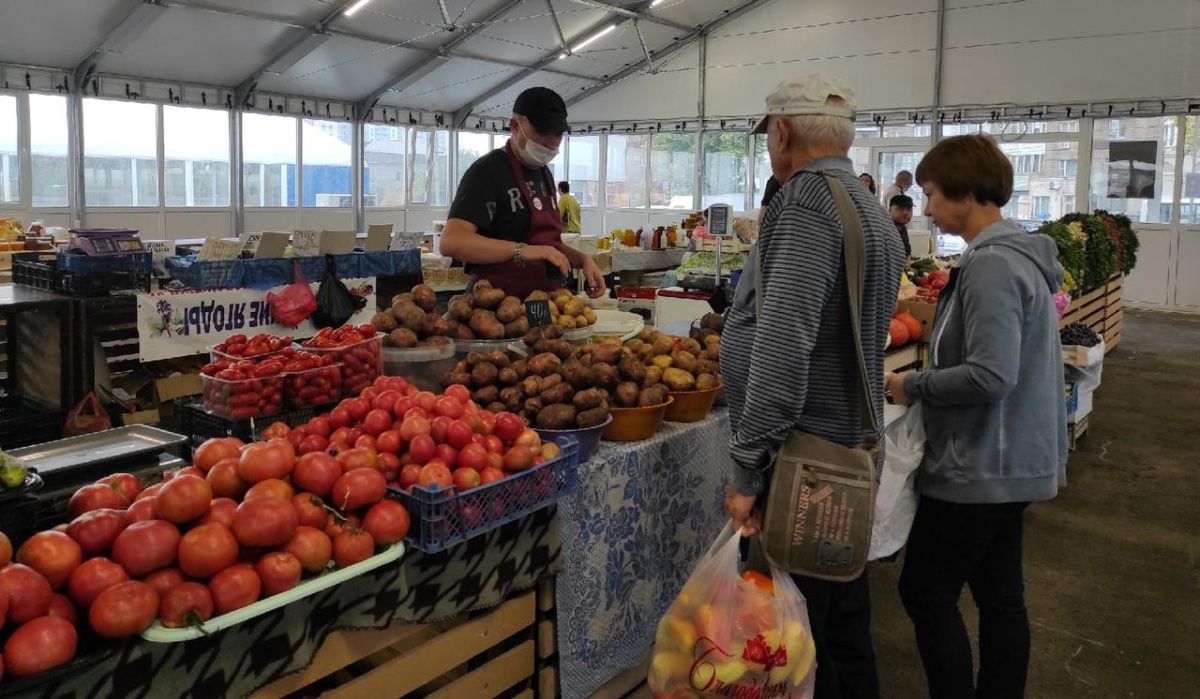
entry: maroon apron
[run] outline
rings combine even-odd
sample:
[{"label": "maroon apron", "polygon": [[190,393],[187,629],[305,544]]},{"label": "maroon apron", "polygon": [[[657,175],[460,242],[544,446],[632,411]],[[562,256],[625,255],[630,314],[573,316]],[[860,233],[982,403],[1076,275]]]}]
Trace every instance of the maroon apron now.
[{"label": "maroon apron", "polygon": [[[515,154],[511,139],[504,149],[530,215],[530,228],[525,239],[518,241],[528,245],[546,245],[562,250],[561,235],[563,231],[563,225],[557,206],[554,184],[547,168],[541,168],[540,172],[551,198],[547,201],[534,196],[526,181],[524,168]],[[544,262],[540,260],[519,264],[511,260],[502,263],[478,265],[475,271],[475,278],[488,280],[494,287],[502,289],[510,295],[523,299],[534,290],[549,291],[562,285],[550,279]]]}]

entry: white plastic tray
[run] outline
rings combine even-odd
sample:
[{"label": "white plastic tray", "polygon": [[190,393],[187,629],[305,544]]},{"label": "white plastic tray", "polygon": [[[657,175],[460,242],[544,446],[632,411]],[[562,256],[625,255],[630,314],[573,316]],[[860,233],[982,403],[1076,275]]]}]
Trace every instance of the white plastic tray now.
[{"label": "white plastic tray", "polygon": [[271,596],[250,605],[210,619],[197,627],[167,628],[157,620],[141,634],[142,638],[151,642],[170,643],[192,640],[246,621],[400,559],[406,550],[403,542],[397,542],[384,551],[363,561],[303,582],[291,589]]},{"label": "white plastic tray", "polygon": [[597,321],[592,327],[593,334],[605,336],[619,336],[623,342],[637,336],[644,328],[645,322],[642,316],[631,312],[615,310],[602,309],[596,311]]}]

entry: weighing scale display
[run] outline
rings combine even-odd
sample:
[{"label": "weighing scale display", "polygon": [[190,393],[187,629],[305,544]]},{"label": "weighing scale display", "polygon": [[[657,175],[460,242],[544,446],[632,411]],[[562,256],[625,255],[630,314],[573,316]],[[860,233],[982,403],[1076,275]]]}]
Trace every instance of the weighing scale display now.
[{"label": "weighing scale display", "polygon": [[109,239],[98,238],[91,241],[97,253],[110,253],[114,252],[113,244],[111,240]]},{"label": "weighing scale display", "polygon": [[132,239],[118,239],[116,242],[118,249],[123,252],[138,252],[144,249],[140,240]]},{"label": "weighing scale display", "polygon": [[727,205],[712,205],[708,211],[708,231],[710,235],[724,237],[729,235],[729,231],[731,207]]}]

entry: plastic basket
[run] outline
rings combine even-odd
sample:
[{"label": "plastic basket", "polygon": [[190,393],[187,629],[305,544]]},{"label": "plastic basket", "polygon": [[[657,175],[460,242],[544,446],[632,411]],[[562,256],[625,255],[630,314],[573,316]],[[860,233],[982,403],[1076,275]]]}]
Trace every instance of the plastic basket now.
[{"label": "plastic basket", "polygon": [[189,440],[180,447],[181,456],[186,459],[190,458],[191,450],[209,438],[232,436],[245,440],[250,440],[270,424],[277,421],[283,422],[290,427],[298,426],[307,422],[327,406],[307,408],[282,412],[272,416],[242,420],[234,420],[206,411],[203,406],[203,399],[199,396],[190,396],[174,400],[176,431],[186,436]]},{"label": "plastic basket", "polygon": [[149,291],[152,278],[151,270],[114,271],[91,274],[75,274],[59,268],[57,254],[52,252],[27,252],[13,254],[13,282],[19,284],[47,291],[79,297],[105,296],[114,291]]},{"label": "plastic basket", "polygon": [[335,363],[297,372],[289,372],[284,375],[283,391],[285,409],[300,409],[335,403],[341,399],[341,366]]},{"label": "plastic basket", "polygon": [[242,266],[240,260],[198,261],[195,256],[167,257],[166,264],[168,275],[188,288],[199,289],[209,289],[238,287],[242,286]]},{"label": "plastic basket", "polygon": [[226,380],[202,374],[201,379],[204,410],[231,419],[245,419],[267,417],[275,415],[282,411],[283,400],[284,376],[279,374],[273,376],[252,378],[241,380]]},{"label": "plastic basket", "polygon": [[15,499],[6,501],[0,509],[0,532],[6,534],[14,548],[19,547],[24,540],[38,531],[37,513],[39,506],[39,499],[32,495],[22,495]]},{"label": "plastic basket", "polygon": [[334,363],[342,365],[342,395],[349,397],[356,396],[364,389],[372,384],[376,378],[383,374],[382,333],[378,333],[375,337],[365,339],[356,343],[330,348],[300,347],[304,351],[322,355],[331,355]]},{"label": "plastic basket", "polygon": [[575,490],[578,484],[578,443],[572,436],[557,439],[562,453],[554,459],[496,482],[474,488],[460,493],[455,487],[431,490],[415,485],[410,492],[393,488],[389,492],[406,507],[413,521],[407,540],[414,547],[426,553],[436,553],[483,534],[552,504]]},{"label": "plastic basket", "polygon": [[0,397],[0,449],[5,450],[53,441],[61,438],[65,416],[64,410],[47,406],[19,397]]},{"label": "plastic basket", "polygon": [[447,344],[427,347],[398,348],[394,347],[384,347],[382,351],[385,375],[402,377],[409,383],[421,389],[438,393],[442,390],[441,382],[442,376],[457,364],[455,356],[455,344],[452,339]]},{"label": "plastic basket", "polygon": [[92,256],[80,253],[62,252],[57,252],[57,264],[59,269],[72,274],[86,276],[116,272],[141,272],[150,273],[152,266],[152,252],[133,252],[102,256]]}]

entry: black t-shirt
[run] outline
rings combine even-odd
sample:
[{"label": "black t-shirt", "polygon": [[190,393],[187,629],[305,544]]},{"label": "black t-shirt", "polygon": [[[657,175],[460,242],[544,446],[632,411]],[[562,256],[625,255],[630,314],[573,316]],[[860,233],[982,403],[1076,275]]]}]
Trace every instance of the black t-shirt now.
[{"label": "black t-shirt", "polygon": [[[505,149],[497,149],[481,157],[464,173],[448,216],[468,221],[477,226],[479,234],[490,238],[520,242],[527,241],[531,224],[529,206],[515,178]],[[541,199],[544,206],[557,210],[557,204],[548,187],[552,179],[544,169],[531,169],[521,165],[528,187],[533,196]]]}]

